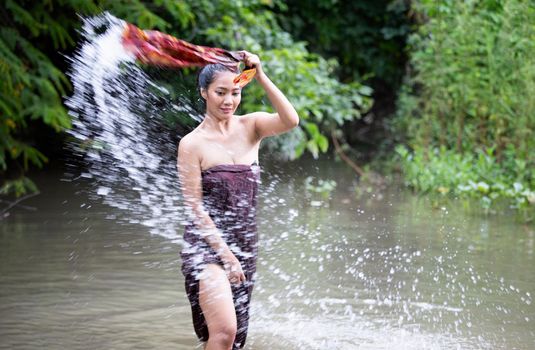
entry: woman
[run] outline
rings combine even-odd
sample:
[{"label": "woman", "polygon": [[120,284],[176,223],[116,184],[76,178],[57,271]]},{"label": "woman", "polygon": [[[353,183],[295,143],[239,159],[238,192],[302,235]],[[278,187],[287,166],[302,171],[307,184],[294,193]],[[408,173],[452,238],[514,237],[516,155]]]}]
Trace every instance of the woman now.
[{"label": "woman", "polygon": [[227,349],[239,349],[244,346],[248,327],[249,303],[255,279],[257,248],[256,215],[256,199],[260,168],[257,162],[260,143],[262,139],[289,131],[300,123],[297,112],[284,95],[263,72],[259,56],[243,51],[243,61],[246,66],[257,68],[256,79],[264,90],[277,113],[256,112],[239,116],[234,114],[241,100],[241,88],[233,83],[236,73],[225,66],[216,64],[204,67],[199,75],[200,93],[206,104],[206,115],[200,125],[180,141],[178,149],[178,165],[181,187],[190,221],[186,226],[184,237],[185,245],[181,254],[183,262],[182,269],[185,279],[186,291],[191,304],[195,332],[201,341],[206,341],[205,350]]}]

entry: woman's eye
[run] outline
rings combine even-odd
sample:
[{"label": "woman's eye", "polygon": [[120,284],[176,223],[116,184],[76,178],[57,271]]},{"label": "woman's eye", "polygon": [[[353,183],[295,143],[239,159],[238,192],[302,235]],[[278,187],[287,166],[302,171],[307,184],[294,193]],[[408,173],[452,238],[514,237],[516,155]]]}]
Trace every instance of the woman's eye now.
[{"label": "woman's eye", "polygon": [[217,92],[215,93],[219,96],[223,96],[225,94],[222,92]]},{"label": "woman's eye", "polygon": [[233,93],[233,96],[238,96],[241,94],[239,93]]}]

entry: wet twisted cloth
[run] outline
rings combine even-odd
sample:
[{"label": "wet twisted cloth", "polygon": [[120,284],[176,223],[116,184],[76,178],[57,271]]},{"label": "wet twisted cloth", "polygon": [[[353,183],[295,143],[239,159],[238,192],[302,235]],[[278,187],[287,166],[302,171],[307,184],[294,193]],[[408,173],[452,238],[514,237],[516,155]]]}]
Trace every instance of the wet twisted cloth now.
[{"label": "wet twisted cloth", "polygon": [[[126,23],[122,36],[122,45],[129,51],[135,54],[136,58],[140,61],[145,64],[175,68],[190,67],[201,67],[210,64],[219,63],[231,68],[237,68],[240,62],[243,58],[243,54],[240,52],[224,50],[225,49],[195,45],[180,39],[174,37],[168,34],[153,30],[143,30],[130,23]],[[256,73],[256,68],[249,68],[244,70],[234,78],[234,83],[242,87],[248,84],[253,78]]]},{"label": "wet twisted cloth", "polygon": [[[223,164],[204,170],[202,176],[203,204],[217,227],[222,233],[223,238],[241,264],[247,281],[239,285],[231,284],[237,320],[237,334],[234,342],[233,349],[243,349],[247,335],[249,319],[249,306],[255,279],[258,246],[256,214],[258,186],[260,182],[260,168],[255,161],[252,165],[240,164]],[[184,236],[184,247],[181,252],[182,262],[182,272],[185,278],[185,288],[191,305],[194,329],[200,341],[207,341],[209,337],[207,325],[199,303],[199,275],[207,264],[217,264],[223,266],[221,259],[197,231],[193,222],[189,222],[185,227]]]}]

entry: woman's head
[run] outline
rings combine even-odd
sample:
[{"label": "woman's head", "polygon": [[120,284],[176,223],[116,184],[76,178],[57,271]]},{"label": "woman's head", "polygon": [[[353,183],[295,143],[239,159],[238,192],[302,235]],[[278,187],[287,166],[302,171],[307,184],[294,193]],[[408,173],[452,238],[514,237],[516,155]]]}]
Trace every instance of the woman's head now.
[{"label": "woman's head", "polygon": [[225,119],[231,117],[237,108],[241,100],[241,87],[233,82],[238,70],[219,64],[211,64],[202,68],[198,77],[198,84],[200,93],[206,104],[206,112],[211,115],[220,119]]}]

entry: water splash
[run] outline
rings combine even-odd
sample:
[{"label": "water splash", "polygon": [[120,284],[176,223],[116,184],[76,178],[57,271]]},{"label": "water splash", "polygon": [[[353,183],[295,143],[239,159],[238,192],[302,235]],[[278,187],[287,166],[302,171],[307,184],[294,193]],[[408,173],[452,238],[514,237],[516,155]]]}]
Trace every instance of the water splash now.
[{"label": "water splash", "polygon": [[[96,187],[94,193],[102,197],[104,202],[125,212],[123,220],[148,226],[151,233],[160,235],[180,243],[181,234],[177,232],[182,211],[179,195],[175,158],[179,135],[174,135],[173,130],[164,123],[160,115],[162,101],[152,91],[168,96],[168,91],[154,82],[135,62],[133,55],[123,49],[121,38],[125,23],[109,14],[105,13],[99,16],[84,19],[81,33],[85,41],[70,60],[72,65],[70,76],[74,89],[74,94],[66,102],[74,121],[74,128],[70,133],[77,140],[70,145],[86,162],[87,170],[81,177],[91,178]],[[188,102],[177,104],[169,100],[166,107],[178,112],[185,112],[195,119],[201,119]]]},{"label": "water splash", "polygon": [[[513,324],[524,330],[532,325],[531,294],[513,282],[492,273],[484,273],[478,252],[466,249],[475,230],[459,220],[463,213],[436,212],[436,218],[428,218],[430,210],[423,211],[426,218],[410,207],[385,210],[389,205],[351,201],[346,206],[344,199],[347,195],[344,189],[337,191],[321,206],[314,206],[311,199],[294,198],[284,193],[301,193],[306,184],[299,185],[303,180],[296,177],[278,184],[279,188],[261,203],[260,208],[267,208],[272,218],[261,230],[260,272],[255,297],[252,329],[256,347],[269,343],[269,337],[276,337],[287,349],[353,349],[494,349],[513,344],[522,348],[521,332],[515,333]],[[387,194],[380,202],[388,202]],[[286,200],[281,206],[279,197]],[[268,184],[270,174],[266,174]]]}]

